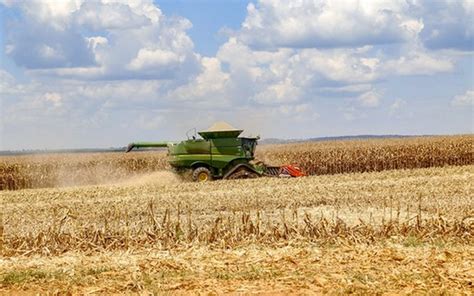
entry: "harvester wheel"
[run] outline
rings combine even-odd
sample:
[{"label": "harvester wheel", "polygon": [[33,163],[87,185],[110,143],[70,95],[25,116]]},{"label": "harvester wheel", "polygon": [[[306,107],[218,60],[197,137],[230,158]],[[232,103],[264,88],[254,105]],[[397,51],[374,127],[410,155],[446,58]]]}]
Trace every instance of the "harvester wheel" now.
[{"label": "harvester wheel", "polygon": [[193,172],[193,180],[197,182],[203,182],[210,181],[212,180],[212,176],[211,172],[208,168],[204,167],[197,167]]}]

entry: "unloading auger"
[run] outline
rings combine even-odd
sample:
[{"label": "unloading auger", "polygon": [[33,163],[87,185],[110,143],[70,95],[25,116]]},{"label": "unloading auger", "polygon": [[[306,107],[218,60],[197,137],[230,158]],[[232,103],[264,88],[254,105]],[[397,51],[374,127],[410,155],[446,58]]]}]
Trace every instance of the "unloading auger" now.
[{"label": "unloading auger", "polygon": [[193,180],[200,182],[216,179],[234,179],[253,178],[265,176],[278,177],[300,177],[305,175],[298,166],[294,165],[272,166],[268,166],[261,162],[256,161],[254,156],[257,143],[260,137],[239,137],[243,130],[236,129],[224,122],[220,122],[213,124],[209,129],[198,133],[203,139],[198,139],[195,135],[184,141],[178,142],[142,142],[130,143],[127,148],[126,152],[130,152],[133,148],[168,147],[168,160],[170,165],[180,174],[191,171]]}]

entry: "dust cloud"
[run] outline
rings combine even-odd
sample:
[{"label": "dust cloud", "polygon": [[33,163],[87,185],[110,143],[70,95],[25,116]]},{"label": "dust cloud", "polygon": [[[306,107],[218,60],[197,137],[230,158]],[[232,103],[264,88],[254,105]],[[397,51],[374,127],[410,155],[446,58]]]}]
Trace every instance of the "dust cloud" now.
[{"label": "dust cloud", "polygon": [[107,185],[120,183],[129,184],[140,184],[157,183],[166,184],[180,181],[181,177],[173,174],[163,153],[147,153],[124,155],[126,154],[112,153],[66,153],[10,156],[0,157],[0,190],[14,190],[44,188],[78,187],[82,186]]},{"label": "dust cloud", "polygon": [[176,184],[182,182],[182,178],[170,171],[166,170],[139,173],[131,172],[124,168],[118,167],[111,165],[98,165],[93,167],[69,169],[62,168],[57,171],[56,183],[54,187],[73,187],[95,185],[115,185],[119,186],[148,185],[161,185]]},{"label": "dust cloud", "polygon": [[119,181],[113,184],[120,185],[131,186],[154,185],[168,185],[177,184],[183,182],[183,179],[176,174],[170,171],[162,170],[164,171],[159,171],[143,174],[133,176]]}]

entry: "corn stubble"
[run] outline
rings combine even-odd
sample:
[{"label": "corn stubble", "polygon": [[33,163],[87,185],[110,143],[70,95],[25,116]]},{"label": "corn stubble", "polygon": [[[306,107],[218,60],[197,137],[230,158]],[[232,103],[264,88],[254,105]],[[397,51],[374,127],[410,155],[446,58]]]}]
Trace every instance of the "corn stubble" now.
[{"label": "corn stubble", "polygon": [[82,251],[101,251],[115,249],[137,249],[150,247],[171,248],[192,244],[230,248],[251,243],[273,244],[293,240],[306,240],[326,244],[342,242],[346,244],[369,243],[387,239],[414,239],[420,242],[444,241],[464,243],[472,240],[474,213],[471,185],[473,174],[473,166],[432,169],[353,175],[322,176],[288,180],[273,178],[265,178],[254,180],[224,181],[207,184],[183,183],[176,179],[170,179],[170,184],[150,183],[53,189],[2,192],[3,226],[2,252],[4,256],[34,254],[57,255],[71,250]]}]

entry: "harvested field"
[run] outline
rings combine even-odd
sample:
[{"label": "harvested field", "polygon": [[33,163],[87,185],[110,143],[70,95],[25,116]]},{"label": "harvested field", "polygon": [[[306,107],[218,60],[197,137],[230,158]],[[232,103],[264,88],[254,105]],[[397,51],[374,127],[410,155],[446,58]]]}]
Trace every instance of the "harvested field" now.
[{"label": "harvested field", "polygon": [[444,247],[429,245],[404,246],[397,244],[342,246],[328,248],[306,243],[302,244],[293,243],[285,246],[271,248],[259,246],[249,246],[226,250],[203,247],[192,247],[170,251],[151,250],[130,252],[124,251],[113,251],[90,255],[79,253],[70,253],[54,257],[23,257],[11,258],[3,262],[3,271],[0,277],[0,293],[39,293],[106,294],[140,294],[154,293],[159,295],[176,294],[225,294],[289,295],[339,294],[372,295],[382,294],[393,295],[441,295],[445,294],[472,295],[472,285],[474,256],[472,247],[463,245]]},{"label": "harvested field", "polygon": [[[473,151],[474,135],[463,136],[445,136],[410,138],[314,142],[278,145],[263,145],[257,147],[257,158],[271,165],[276,165],[296,163],[310,175],[319,175],[358,172],[366,172],[399,169],[407,169],[433,167],[440,167],[452,165],[473,165]],[[12,190],[28,188],[46,188],[77,185],[87,185],[111,183],[126,179],[132,176],[168,168],[165,151],[158,152],[129,153],[71,154],[28,155],[12,157],[0,157],[0,190]]]},{"label": "harvested field", "polygon": [[7,293],[28,291],[90,293],[125,293],[138,292],[173,293],[203,293],[256,292],[274,294],[321,292],[371,294],[378,293],[427,294],[440,293],[469,294],[473,291],[474,265],[474,198],[472,190],[474,165],[434,168],[317,176],[294,179],[263,178],[252,180],[230,180],[202,184],[183,182],[170,173],[162,172],[108,185],[10,191],[0,191],[0,200],[3,217],[1,231],[0,291]]}]

